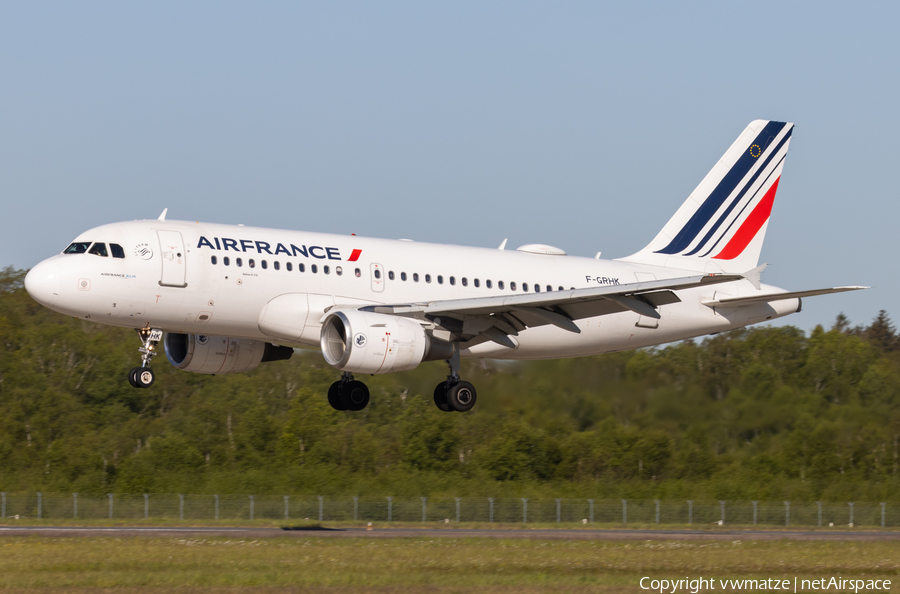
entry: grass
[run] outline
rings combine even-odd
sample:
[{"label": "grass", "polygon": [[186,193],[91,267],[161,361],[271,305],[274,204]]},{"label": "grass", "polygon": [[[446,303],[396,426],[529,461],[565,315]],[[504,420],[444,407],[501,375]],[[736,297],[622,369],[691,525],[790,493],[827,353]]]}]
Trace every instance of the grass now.
[{"label": "grass", "polygon": [[283,537],[256,540],[217,538],[53,538],[31,536],[0,538],[0,590],[22,592],[94,592],[106,590],[119,594],[169,592],[327,592],[337,594],[371,592],[500,593],[521,594],[567,592],[639,592],[640,577],[788,578],[841,576],[845,578],[888,579],[900,584],[900,545],[892,542],[816,541],[720,541],[704,542],[634,541],[628,542],[501,539],[408,538],[394,539]]}]

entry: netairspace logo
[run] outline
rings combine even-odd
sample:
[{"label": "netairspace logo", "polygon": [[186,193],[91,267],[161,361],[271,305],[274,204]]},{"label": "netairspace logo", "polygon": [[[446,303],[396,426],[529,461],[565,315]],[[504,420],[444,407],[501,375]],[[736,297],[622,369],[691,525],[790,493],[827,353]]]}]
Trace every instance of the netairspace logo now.
[{"label": "netairspace logo", "polygon": [[844,579],[840,576],[836,577],[813,579],[802,579],[795,577],[791,579],[766,578],[762,579],[727,579],[705,578],[657,579],[643,576],[640,581],[640,589],[667,594],[675,594],[679,592],[687,592],[697,594],[702,591],[720,590],[725,591],[746,591],[777,590],[793,592],[804,591],[823,591],[827,590],[860,592],[890,590],[891,580],[882,580]]}]

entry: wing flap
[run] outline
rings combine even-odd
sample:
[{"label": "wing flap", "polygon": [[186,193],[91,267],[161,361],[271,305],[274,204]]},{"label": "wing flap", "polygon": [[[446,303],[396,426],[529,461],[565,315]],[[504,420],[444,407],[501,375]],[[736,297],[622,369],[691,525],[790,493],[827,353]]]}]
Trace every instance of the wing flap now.
[{"label": "wing flap", "polygon": [[725,297],[715,300],[707,301],[703,301],[702,304],[710,307],[737,307],[745,305],[797,298],[802,298],[820,295],[838,293],[866,289],[871,288],[866,286],[844,286],[838,287],[801,291],[788,292],[746,296],[740,297]]}]

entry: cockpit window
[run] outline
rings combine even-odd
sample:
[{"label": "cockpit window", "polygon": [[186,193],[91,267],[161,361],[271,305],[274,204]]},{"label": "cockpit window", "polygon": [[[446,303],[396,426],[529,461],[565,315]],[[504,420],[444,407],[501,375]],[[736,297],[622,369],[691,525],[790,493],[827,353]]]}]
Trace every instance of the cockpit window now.
[{"label": "cockpit window", "polygon": [[113,258],[124,259],[125,257],[124,249],[119,244],[111,243],[109,245],[111,253]]},{"label": "cockpit window", "polygon": [[94,243],[88,253],[104,257],[108,257],[108,254],[106,244],[101,242],[96,242],[98,243]]},{"label": "cockpit window", "polygon": [[91,242],[73,242],[64,250],[63,254],[82,254],[87,252],[88,248],[91,244]]}]

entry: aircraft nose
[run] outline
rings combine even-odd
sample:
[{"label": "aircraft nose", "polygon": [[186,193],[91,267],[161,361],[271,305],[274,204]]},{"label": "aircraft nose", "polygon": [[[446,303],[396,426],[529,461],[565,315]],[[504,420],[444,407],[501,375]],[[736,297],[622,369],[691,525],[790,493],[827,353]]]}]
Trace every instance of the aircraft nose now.
[{"label": "aircraft nose", "polygon": [[46,260],[39,263],[28,272],[24,281],[26,290],[33,299],[44,306],[52,307],[59,298],[62,281],[62,268],[59,262],[54,260]]}]

